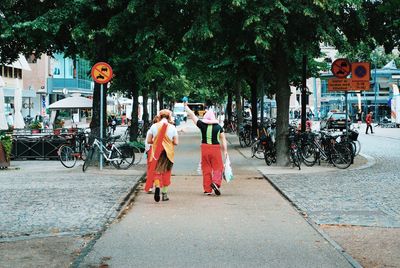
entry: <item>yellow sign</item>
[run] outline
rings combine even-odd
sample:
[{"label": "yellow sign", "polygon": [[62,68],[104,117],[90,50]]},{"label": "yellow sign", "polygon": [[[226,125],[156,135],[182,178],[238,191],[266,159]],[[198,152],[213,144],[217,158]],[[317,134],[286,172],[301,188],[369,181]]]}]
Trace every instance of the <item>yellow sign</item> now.
[{"label": "yellow sign", "polygon": [[110,65],[104,62],[98,62],[92,67],[91,74],[94,81],[100,84],[103,84],[108,82],[112,79],[113,71]]},{"label": "yellow sign", "polygon": [[328,91],[349,91],[352,89],[351,80],[352,79],[343,78],[341,79],[337,78],[333,78],[328,80]]}]

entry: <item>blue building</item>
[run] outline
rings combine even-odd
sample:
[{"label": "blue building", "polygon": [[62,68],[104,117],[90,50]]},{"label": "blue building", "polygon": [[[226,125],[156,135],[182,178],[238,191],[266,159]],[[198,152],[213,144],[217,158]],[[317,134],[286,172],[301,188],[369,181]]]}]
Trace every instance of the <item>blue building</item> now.
[{"label": "blue building", "polygon": [[77,59],[65,58],[63,54],[55,54],[52,59],[50,66],[51,70],[51,74],[49,78],[47,78],[47,93],[49,96],[49,100],[50,104],[62,98],[67,94],[79,93],[79,94],[88,96],[93,94],[93,83],[90,74],[91,67],[89,61],[82,59],[78,57]]}]

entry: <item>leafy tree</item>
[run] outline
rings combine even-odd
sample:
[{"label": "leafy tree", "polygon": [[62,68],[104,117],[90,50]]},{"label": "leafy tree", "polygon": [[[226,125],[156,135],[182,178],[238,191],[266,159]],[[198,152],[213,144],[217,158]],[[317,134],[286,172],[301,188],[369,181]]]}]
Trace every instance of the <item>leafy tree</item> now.
[{"label": "leafy tree", "polygon": [[367,30],[376,41],[377,44],[384,46],[386,53],[390,53],[394,47],[400,47],[400,16],[399,18],[400,10],[400,2],[397,0],[383,0],[375,1],[371,0],[369,1],[363,1],[363,8],[367,14],[366,16],[367,24]]}]

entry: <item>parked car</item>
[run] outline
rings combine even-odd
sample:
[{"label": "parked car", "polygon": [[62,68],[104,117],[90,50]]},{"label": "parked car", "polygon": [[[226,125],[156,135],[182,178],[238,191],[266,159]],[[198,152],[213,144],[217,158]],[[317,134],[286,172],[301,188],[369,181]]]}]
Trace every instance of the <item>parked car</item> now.
[{"label": "parked car", "polygon": [[[336,129],[341,130],[346,129],[346,113],[344,112],[331,112],[333,113],[328,113],[327,117],[321,120],[320,127],[322,129]],[[351,124],[351,121],[349,117],[347,117],[348,126],[352,125]]]},{"label": "parked car", "polygon": [[180,121],[184,120],[186,123],[187,119],[187,112],[185,110],[184,104],[182,103],[175,103],[173,110],[173,115],[176,119],[177,118],[179,117],[179,121]]}]

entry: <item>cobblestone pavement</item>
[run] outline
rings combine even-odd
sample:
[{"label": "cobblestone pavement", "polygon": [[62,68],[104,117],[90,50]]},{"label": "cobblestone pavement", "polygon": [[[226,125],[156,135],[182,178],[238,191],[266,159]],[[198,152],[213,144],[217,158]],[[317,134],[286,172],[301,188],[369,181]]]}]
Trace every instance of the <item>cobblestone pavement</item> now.
[{"label": "cobblestone pavement", "polygon": [[295,174],[275,175],[268,175],[269,179],[302,211],[318,224],[345,224],[365,226],[390,227],[400,227],[400,171],[399,167],[400,161],[400,129],[388,129],[376,128],[374,134],[365,136],[365,130],[361,129],[359,139],[362,145],[361,153],[372,157],[376,163],[364,169],[349,170],[340,170],[316,174],[299,172]]},{"label": "cobblestone pavement", "polygon": [[127,170],[117,170],[106,167],[103,171],[91,166],[86,173],[82,172],[82,162],[74,168],[66,169],[57,161],[12,161],[14,168],[0,172],[0,242],[31,236],[47,236],[64,234],[73,235],[90,234],[101,230],[108,221],[116,216],[121,203],[139,179],[142,173],[137,166]]}]

